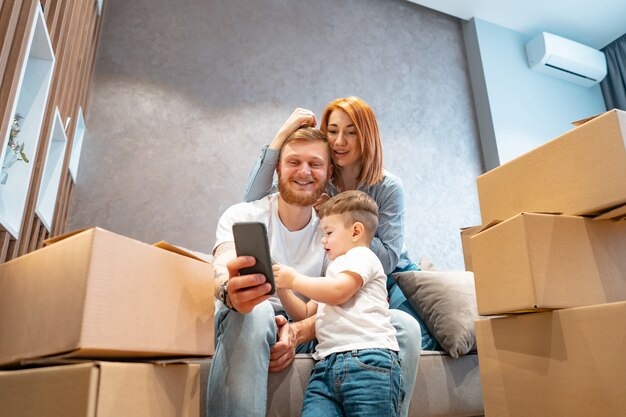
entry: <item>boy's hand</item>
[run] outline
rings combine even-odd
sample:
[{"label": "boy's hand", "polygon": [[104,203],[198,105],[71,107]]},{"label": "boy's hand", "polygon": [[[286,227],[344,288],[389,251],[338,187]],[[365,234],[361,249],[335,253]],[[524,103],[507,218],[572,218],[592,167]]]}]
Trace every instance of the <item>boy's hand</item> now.
[{"label": "boy's hand", "polygon": [[293,288],[293,284],[297,273],[294,269],[285,265],[280,264],[276,264],[272,266],[275,279],[275,283],[277,288],[284,288],[288,289]]}]

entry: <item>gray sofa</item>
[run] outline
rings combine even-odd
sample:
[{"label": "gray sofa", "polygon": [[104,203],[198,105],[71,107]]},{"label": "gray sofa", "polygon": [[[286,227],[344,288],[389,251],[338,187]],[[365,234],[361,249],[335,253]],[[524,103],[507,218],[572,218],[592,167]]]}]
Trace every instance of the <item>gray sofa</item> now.
[{"label": "gray sofa", "polygon": [[[432,351],[422,351],[418,373],[409,413],[411,417],[469,417],[484,415],[477,354],[473,352],[455,359],[445,353]],[[267,417],[299,417],[305,388],[308,382],[310,371],[314,362],[310,354],[298,354],[293,365],[282,373],[270,374],[268,385],[268,400]],[[201,364],[201,417],[212,417],[206,414],[206,386],[211,359],[194,361]]]},{"label": "gray sofa", "polygon": [[[419,365],[417,377],[411,402],[409,417],[475,417],[484,415],[481,384],[478,363],[478,356],[475,350],[456,359],[444,352],[422,350]],[[293,365],[283,372],[270,374],[268,385],[267,417],[300,417],[304,391],[306,387],[314,361],[310,354],[297,354]],[[200,381],[201,385],[201,417],[212,417],[206,413],[206,390],[211,358],[192,361],[201,365]],[[475,310],[475,296],[473,292],[462,297],[461,304],[455,303],[448,307],[450,313],[456,314],[467,300],[473,300],[472,310]],[[423,271],[435,271],[434,266],[428,258],[421,258],[419,265]],[[206,261],[211,263],[212,257],[203,253],[186,250]],[[451,287],[450,281],[440,281],[448,282],[448,286],[437,289],[449,299]],[[432,295],[438,291],[430,291]]]}]

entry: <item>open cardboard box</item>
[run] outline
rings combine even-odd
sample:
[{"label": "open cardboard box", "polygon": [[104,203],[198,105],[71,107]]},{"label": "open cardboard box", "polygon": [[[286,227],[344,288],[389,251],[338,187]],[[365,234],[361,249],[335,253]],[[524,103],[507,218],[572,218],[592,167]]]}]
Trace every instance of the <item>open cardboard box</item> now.
[{"label": "open cardboard box", "polygon": [[567,416],[573,417],[626,416],[626,362],[623,357],[623,349],[626,344],[626,302],[615,303],[479,320],[475,324],[485,415],[501,417],[544,417]]},{"label": "open cardboard box", "polygon": [[200,413],[200,397],[199,364],[177,364],[159,365],[140,363],[86,362],[76,364],[10,371],[0,371],[0,409],[5,416],[18,417],[44,416],[49,417],[119,417],[123,416],[142,417],[198,417]]},{"label": "open cardboard box", "polygon": [[471,259],[475,282],[478,311],[480,315],[490,315],[573,307],[626,300],[626,221],[594,220],[585,217],[535,213],[521,213],[501,223],[493,224],[470,237]]},{"label": "open cardboard box", "polygon": [[474,235],[496,224],[500,223],[500,221],[494,221],[486,225],[482,225],[466,227],[460,229],[460,234],[463,254],[465,267],[466,271],[473,271],[473,267],[471,255],[470,238]]},{"label": "open cardboard box", "polygon": [[212,355],[214,346],[214,310],[213,267],[208,263],[97,228],[92,228],[56,238],[43,248],[0,265],[0,365],[15,365],[63,357],[102,358],[155,358]]},{"label": "open cardboard box", "polygon": [[626,205],[626,111],[612,110],[590,120],[533,150],[478,177],[477,184],[482,220],[484,224],[497,219],[507,219],[521,212],[559,212],[570,215],[598,215]]}]

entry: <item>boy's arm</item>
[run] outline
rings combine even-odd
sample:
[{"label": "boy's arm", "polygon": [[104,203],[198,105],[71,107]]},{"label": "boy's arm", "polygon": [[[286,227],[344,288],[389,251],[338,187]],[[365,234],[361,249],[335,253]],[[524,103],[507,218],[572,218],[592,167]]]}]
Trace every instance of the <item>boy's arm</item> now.
[{"label": "boy's arm", "polygon": [[330,305],[339,305],[344,303],[354,296],[363,284],[363,278],[358,274],[351,271],[344,271],[333,277],[322,277],[314,278],[298,274],[294,278],[292,288],[296,291],[313,300]]},{"label": "boy's arm", "polygon": [[350,271],[343,271],[337,274],[333,277],[309,277],[298,273],[293,268],[279,264],[275,264],[273,268],[274,275],[277,288],[292,289],[313,300],[331,305],[337,305],[342,304],[347,301],[360,289],[363,284],[363,280],[360,274]]},{"label": "boy's arm", "polygon": [[315,314],[317,310],[317,304],[313,301],[306,302],[297,297],[290,289],[277,289],[277,294],[279,297],[285,310],[294,321],[299,321],[309,317]]}]

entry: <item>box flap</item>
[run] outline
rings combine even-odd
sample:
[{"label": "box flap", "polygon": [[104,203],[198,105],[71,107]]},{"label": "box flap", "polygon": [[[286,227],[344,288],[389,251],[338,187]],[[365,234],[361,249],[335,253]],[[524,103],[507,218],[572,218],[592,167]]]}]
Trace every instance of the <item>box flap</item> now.
[{"label": "box flap", "polygon": [[571,124],[577,127],[586,123],[600,116],[610,113],[620,111],[622,110],[615,108],[612,109],[602,113],[598,114],[585,118],[575,121],[571,122]]},{"label": "box flap", "polygon": [[13,369],[17,366],[22,367],[32,367],[69,365],[89,363],[114,362],[125,363],[127,358],[132,358],[132,363],[143,364],[147,364],[159,366],[163,366],[171,364],[185,364],[194,363],[204,360],[209,360],[213,357],[207,355],[187,356],[177,356],[170,358],[157,354],[151,356],[141,357],[137,356],[136,352],[128,352],[128,355],[113,354],[113,351],[77,350],[68,353],[24,360],[16,364],[0,368],[0,373],[4,370]]},{"label": "box flap", "polygon": [[210,263],[209,261],[193,254],[188,250],[184,248],[171,244],[165,241],[159,241],[161,242],[154,243],[153,246],[175,253],[184,256],[206,263]]},{"label": "box flap", "polygon": [[70,364],[86,362],[86,360],[81,360],[71,358],[81,349],[74,349],[69,351],[61,353],[45,356],[35,358],[31,358],[23,359],[19,360],[19,365],[24,367],[37,366],[46,366],[55,365]]},{"label": "box flap", "polygon": [[602,220],[613,219],[618,220],[625,217],[626,215],[626,204],[621,206],[620,206],[607,212],[599,215],[593,218],[595,220]]},{"label": "box flap", "polygon": [[[471,236],[473,236],[491,228],[507,220],[494,220],[489,223],[483,226],[479,229],[473,233],[471,233]],[[547,215],[563,215],[563,213],[561,212],[551,212],[544,211],[540,212],[524,212],[517,214],[520,215],[536,214]],[[469,228],[465,228],[467,229],[471,229],[471,227]],[[518,216],[514,216],[512,217],[516,217]],[[461,229],[462,231],[465,229]]]},{"label": "box flap", "polygon": [[603,114],[605,113],[600,113],[586,118],[571,122],[572,125],[577,127],[585,123],[590,121]]},{"label": "box flap", "polygon": [[82,229],[77,229],[73,231],[60,235],[46,239],[43,242],[43,246],[45,247],[62,240],[91,229],[92,228],[84,228]]},{"label": "box flap", "polygon": [[485,225],[482,225],[478,227],[472,235],[474,235],[482,232],[502,222],[504,220],[492,220],[492,221]]}]

